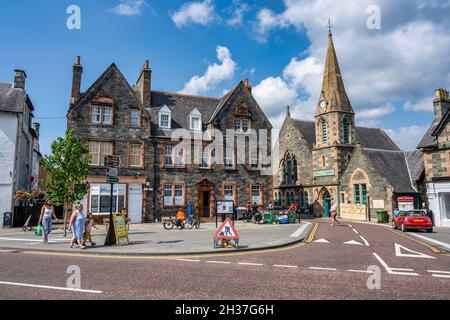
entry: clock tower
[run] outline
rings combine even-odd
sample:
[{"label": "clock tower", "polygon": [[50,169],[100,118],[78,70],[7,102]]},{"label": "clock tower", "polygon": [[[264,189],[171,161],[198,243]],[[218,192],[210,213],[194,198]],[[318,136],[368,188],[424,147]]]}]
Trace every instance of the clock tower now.
[{"label": "clock tower", "polygon": [[314,183],[318,188],[320,194],[320,188],[326,188],[330,193],[332,198],[337,199],[337,186],[339,178],[345,167],[356,144],[355,129],[355,114],[352,107],[346,92],[333,42],[333,36],[330,28],[328,36],[328,46],[322,88],[315,115],[316,141],[313,152]]}]

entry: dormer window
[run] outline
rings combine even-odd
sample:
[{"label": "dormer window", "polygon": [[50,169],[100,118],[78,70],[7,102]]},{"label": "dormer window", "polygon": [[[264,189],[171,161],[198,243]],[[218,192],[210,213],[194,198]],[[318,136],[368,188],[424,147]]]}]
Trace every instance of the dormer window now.
[{"label": "dormer window", "polygon": [[166,106],[165,106],[160,110],[159,115],[159,127],[162,129],[171,129],[171,113],[170,109]]},{"label": "dormer window", "polygon": [[197,110],[199,109],[195,109],[189,114],[189,118],[190,130],[193,131],[201,131],[202,129],[202,124],[201,113]]}]

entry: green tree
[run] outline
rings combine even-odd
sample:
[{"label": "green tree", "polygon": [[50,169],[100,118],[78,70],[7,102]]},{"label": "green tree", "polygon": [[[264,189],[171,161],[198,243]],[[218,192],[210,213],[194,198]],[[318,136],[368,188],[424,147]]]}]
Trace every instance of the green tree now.
[{"label": "green tree", "polygon": [[86,179],[90,168],[89,166],[90,160],[88,155],[89,147],[82,139],[75,137],[73,130],[68,130],[63,138],[59,137],[52,143],[51,147],[52,155],[46,156],[42,159],[42,166],[49,174],[50,178],[46,183],[47,193],[51,198],[54,204],[58,206],[63,206],[64,210],[64,233],[66,236],[67,222],[67,217],[68,209],[74,203],[82,200],[87,192],[87,183]]}]

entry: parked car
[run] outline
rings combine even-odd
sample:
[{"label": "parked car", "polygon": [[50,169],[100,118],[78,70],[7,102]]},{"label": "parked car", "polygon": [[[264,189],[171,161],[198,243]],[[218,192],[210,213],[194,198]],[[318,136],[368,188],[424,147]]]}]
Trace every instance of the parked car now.
[{"label": "parked car", "polygon": [[399,229],[403,232],[406,232],[411,229],[420,230],[425,230],[430,233],[434,232],[433,231],[433,224],[431,220],[425,211],[419,210],[411,210],[407,211],[401,211],[399,215],[395,218],[392,225],[393,229]]}]

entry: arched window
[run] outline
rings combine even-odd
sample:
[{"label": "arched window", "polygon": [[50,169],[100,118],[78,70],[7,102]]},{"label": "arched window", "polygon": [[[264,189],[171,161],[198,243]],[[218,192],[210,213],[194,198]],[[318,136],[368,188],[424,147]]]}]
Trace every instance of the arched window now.
[{"label": "arched window", "polygon": [[286,206],[289,206],[291,204],[290,193],[288,190],[286,193]]},{"label": "arched window", "polygon": [[282,183],[284,184],[286,181],[286,165],[284,159],[282,162]]},{"label": "arched window", "polygon": [[343,142],[344,144],[348,144],[350,142],[349,133],[349,122],[347,118],[346,117],[343,119],[342,126],[343,138]]},{"label": "arched window", "polygon": [[326,158],[323,154],[322,159],[322,167],[326,167]]},{"label": "arched window", "polygon": [[293,164],[293,176],[295,183],[298,179],[298,163],[296,159],[294,159]]},{"label": "arched window", "polygon": [[325,119],[322,119],[322,136],[323,144],[327,144],[328,140],[327,129],[327,123]]}]

